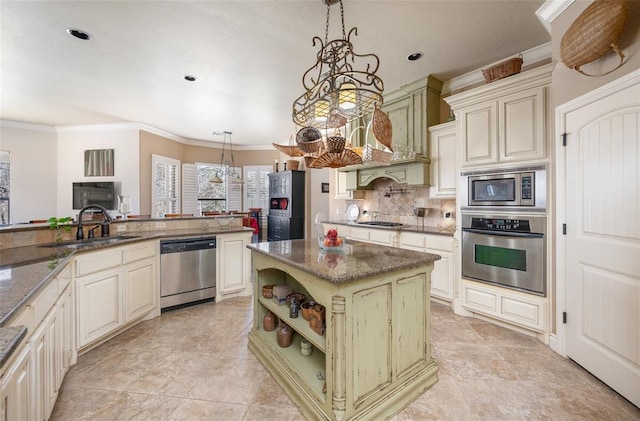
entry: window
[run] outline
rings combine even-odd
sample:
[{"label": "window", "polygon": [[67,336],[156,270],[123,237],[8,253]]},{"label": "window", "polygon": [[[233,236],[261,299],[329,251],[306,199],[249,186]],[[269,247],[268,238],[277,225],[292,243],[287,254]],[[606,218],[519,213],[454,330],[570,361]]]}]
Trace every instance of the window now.
[{"label": "window", "polygon": [[163,217],[169,213],[180,213],[180,161],[170,158],[158,155],[152,155],[152,202],[151,207],[153,217]]},{"label": "window", "polygon": [[9,151],[0,151],[0,225],[8,225],[10,222],[9,204],[10,190],[10,172]]},{"label": "window", "polygon": [[244,201],[245,205],[244,210],[247,211],[251,208],[261,208],[264,214],[269,210],[269,183],[268,174],[273,171],[272,166],[268,165],[266,166],[245,166],[244,169],[245,191],[245,196]]},{"label": "window", "polygon": [[222,183],[211,183],[210,181],[216,174],[220,166],[211,164],[197,164],[198,184],[198,200],[200,204],[200,208],[202,212],[223,212],[227,211],[226,195],[227,187],[227,181],[225,176],[221,178],[226,182]]}]

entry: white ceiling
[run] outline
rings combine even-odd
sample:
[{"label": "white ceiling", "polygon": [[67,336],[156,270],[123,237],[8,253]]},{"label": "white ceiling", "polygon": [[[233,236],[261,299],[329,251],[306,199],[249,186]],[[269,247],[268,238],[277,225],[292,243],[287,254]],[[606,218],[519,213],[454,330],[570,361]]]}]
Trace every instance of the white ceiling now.
[{"label": "white ceiling", "polygon": [[[184,138],[220,142],[222,138],[212,132],[232,131],[234,145],[245,146],[269,145],[273,142],[284,144],[297,129],[291,119],[292,101],[302,94],[302,74],[314,65],[318,48],[312,45],[312,38],[317,35],[324,39],[326,8],[322,0],[188,1],[2,1],[0,5],[0,119],[58,126],[134,122],[143,123]],[[550,36],[534,14],[544,0],[436,0],[422,1],[344,0],[346,31],[357,25],[359,36],[352,38],[355,53],[376,53],[380,59],[380,75],[388,92],[430,74],[444,81],[550,41]],[[330,39],[340,37],[339,4],[331,7]],[[93,35],[92,41],[81,41],[66,34],[67,27],[81,29]],[[406,61],[406,55],[422,51],[424,58],[415,62]],[[184,75],[196,75],[197,82],[185,82]]]}]

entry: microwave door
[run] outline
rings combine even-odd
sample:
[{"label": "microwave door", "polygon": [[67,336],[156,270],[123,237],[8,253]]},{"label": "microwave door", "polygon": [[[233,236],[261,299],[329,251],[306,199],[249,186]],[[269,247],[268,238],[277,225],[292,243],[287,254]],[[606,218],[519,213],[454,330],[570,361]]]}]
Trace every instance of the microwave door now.
[{"label": "microwave door", "polygon": [[514,202],[516,199],[516,183],[514,178],[500,178],[502,179],[478,180],[472,181],[472,202],[491,202],[495,203],[508,202]]}]

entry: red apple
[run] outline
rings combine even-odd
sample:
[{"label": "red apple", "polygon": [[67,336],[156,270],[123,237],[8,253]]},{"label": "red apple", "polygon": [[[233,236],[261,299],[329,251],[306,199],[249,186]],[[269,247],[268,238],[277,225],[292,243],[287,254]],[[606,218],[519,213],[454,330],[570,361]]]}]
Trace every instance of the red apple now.
[{"label": "red apple", "polygon": [[333,229],[329,229],[327,232],[327,237],[333,239],[337,238],[338,235],[337,230]]}]

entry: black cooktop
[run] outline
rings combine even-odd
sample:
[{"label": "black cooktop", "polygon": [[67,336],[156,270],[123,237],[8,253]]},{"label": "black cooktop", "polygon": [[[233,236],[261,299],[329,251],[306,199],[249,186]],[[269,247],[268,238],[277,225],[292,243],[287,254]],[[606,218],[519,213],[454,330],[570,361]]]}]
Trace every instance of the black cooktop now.
[{"label": "black cooktop", "polygon": [[390,227],[394,227],[401,226],[404,224],[396,222],[378,221],[364,221],[362,222],[358,222],[358,224],[375,226]]}]

